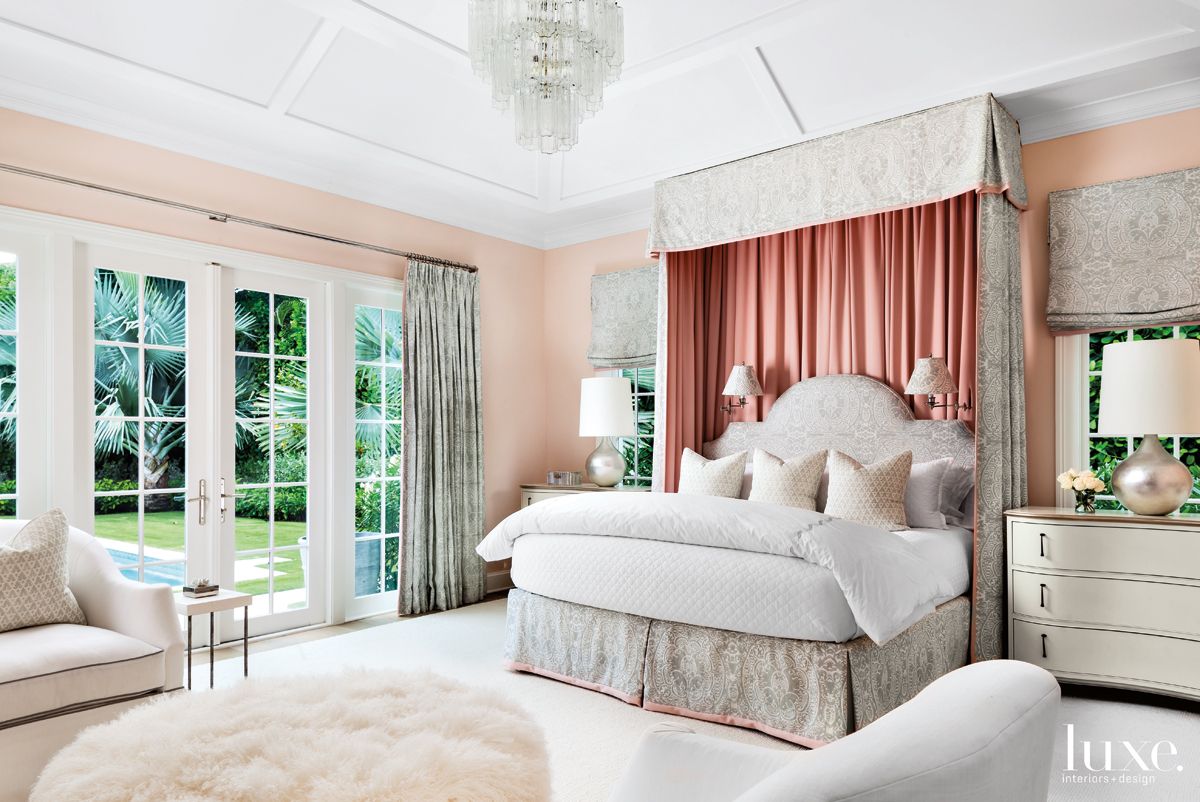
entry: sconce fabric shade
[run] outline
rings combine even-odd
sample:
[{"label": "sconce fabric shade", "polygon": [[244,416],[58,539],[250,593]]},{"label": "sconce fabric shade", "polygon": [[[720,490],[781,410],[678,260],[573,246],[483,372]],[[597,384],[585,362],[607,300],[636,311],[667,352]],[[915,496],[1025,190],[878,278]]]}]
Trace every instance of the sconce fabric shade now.
[{"label": "sconce fabric shade", "polygon": [[743,364],[733,366],[721,395],[742,397],[751,396],[761,396],[763,391],[755,372],[754,366]]},{"label": "sconce fabric shade", "polygon": [[636,435],[636,418],[632,403],[632,389],[630,380],[623,377],[598,377],[582,379],[581,386],[579,437],[621,437]]},{"label": "sconce fabric shade", "polygon": [[957,393],[958,388],[943,357],[931,357],[919,358],[905,389],[905,394],[916,395],[945,395]]},{"label": "sconce fabric shade", "polygon": [[1103,348],[1098,435],[1138,436],[1146,434],[1171,435],[1200,435],[1200,342],[1190,339],[1171,339],[1112,343]]}]

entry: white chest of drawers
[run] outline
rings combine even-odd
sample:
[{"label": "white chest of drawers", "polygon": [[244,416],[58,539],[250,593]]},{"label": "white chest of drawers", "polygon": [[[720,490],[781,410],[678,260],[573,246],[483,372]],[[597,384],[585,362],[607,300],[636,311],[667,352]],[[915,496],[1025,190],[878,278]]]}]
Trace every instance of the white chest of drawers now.
[{"label": "white chest of drawers", "polygon": [[520,486],[522,507],[548,499],[566,495],[591,492],[650,492],[648,487],[600,487],[594,484],[570,485],[522,484]]},{"label": "white chest of drawers", "polygon": [[1101,511],[1094,514],[1075,514],[1069,509],[1028,507],[1007,512],[1009,656],[1042,666],[1065,681],[1145,690],[1200,700],[1200,515],[1160,517]]}]

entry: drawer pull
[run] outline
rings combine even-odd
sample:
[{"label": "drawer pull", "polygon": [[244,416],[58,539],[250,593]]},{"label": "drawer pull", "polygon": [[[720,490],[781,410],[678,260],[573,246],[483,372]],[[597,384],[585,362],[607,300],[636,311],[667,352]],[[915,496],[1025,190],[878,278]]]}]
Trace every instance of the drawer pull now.
[{"label": "drawer pull", "polygon": [[1040,605],[1042,608],[1046,608],[1045,598],[1045,594],[1047,587],[1043,582],[1040,586]]},{"label": "drawer pull", "polygon": [[1048,658],[1047,651],[1047,636],[1044,632],[1041,636],[1042,646],[1042,655],[1043,659]]},{"label": "drawer pull", "polygon": [[1046,537],[1045,533],[1039,533],[1039,547],[1040,555],[1043,559],[1045,556],[1045,541]]}]

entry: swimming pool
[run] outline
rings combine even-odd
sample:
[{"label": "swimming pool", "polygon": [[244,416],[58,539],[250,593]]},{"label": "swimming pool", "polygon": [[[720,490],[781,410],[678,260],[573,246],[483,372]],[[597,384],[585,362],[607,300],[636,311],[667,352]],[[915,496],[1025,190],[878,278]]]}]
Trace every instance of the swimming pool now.
[{"label": "swimming pool", "polygon": [[[185,567],[183,563],[149,563],[144,566],[142,581],[148,584],[165,584],[175,587],[183,586],[185,574]],[[138,582],[137,555],[132,553],[115,549],[106,549],[121,571],[123,575]]]}]

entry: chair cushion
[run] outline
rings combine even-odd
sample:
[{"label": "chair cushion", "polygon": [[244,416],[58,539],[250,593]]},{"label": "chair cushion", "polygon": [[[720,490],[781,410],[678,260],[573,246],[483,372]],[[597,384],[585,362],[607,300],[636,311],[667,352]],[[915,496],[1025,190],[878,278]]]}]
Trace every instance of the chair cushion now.
[{"label": "chair cushion", "polygon": [[154,693],[163,690],[165,672],[163,650],[147,643],[106,629],[70,624],[53,624],[0,633],[0,729]]},{"label": "chair cushion", "polygon": [[26,627],[58,623],[85,624],[85,616],[68,586],[68,556],[69,528],[62,511],[54,509],[30,521],[5,545],[0,545],[0,632]]}]

